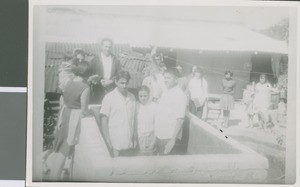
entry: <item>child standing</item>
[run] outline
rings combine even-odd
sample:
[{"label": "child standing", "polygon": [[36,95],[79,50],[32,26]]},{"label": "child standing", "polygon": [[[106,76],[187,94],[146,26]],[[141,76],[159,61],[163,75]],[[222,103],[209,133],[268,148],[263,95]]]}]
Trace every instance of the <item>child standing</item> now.
[{"label": "child standing", "polygon": [[266,124],[269,120],[269,116],[268,112],[270,108],[271,104],[271,94],[272,88],[270,84],[268,83],[266,74],[261,74],[258,82],[255,87],[255,94],[253,102],[253,106],[258,116],[259,121],[259,125],[261,129],[265,129],[266,128]]},{"label": "child standing", "polygon": [[137,106],[136,123],[138,138],[138,142],[140,153],[140,155],[148,155],[146,156],[152,155],[155,151],[155,138],[154,130],[155,108],[155,104],[149,99],[150,89],[146,86],[141,86],[138,93],[139,102]]},{"label": "child standing", "polygon": [[228,124],[230,116],[230,109],[231,111],[234,107],[234,96],[233,98],[234,93],[234,89],[236,85],[236,82],[232,79],[233,73],[230,71],[226,71],[225,73],[225,77],[222,81],[222,88],[223,94],[220,100],[220,108],[222,111],[224,122],[223,127],[228,127]]},{"label": "child standing", "polygon": [[190,93],[190,97],[192,101],[192,103],[191,103],[195,109],[196,113],[195,114],[201,119],[202,119],[203,109],[208,96],[208,87],[207,82],[203,77],[201,69],[198,66],[194,73],[194,76],[190,81],[188,85],[189,93]]}]

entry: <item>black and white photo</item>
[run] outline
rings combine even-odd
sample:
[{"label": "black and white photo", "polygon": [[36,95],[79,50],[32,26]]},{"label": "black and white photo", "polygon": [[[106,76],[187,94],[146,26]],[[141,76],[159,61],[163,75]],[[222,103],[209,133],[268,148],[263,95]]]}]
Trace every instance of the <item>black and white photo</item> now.
[{"label": "black and white photo", "polygon": [[295,138],[296,118],[296,109],[293,103],[296,99],[296,31],[297,9],[287,6],[247,5],[239,4],[234,6],[198,5],[139,5],[41,4],[32,4],[32,17],[31,43],[32,61],[29,67],[29,98],[31,102],[29,109],[32,113],[29,120],[28,137],[27,180],[32,186],[41,185],[74,183],[175,183],[244,184],[293,184],[296,180],[296,142]]}]

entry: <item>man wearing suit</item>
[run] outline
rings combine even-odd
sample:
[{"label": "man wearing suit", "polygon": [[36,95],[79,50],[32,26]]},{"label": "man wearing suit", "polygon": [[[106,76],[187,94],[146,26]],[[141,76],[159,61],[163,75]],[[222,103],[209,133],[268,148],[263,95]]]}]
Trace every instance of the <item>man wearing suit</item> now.
[{"label": "man wearing suit", "polygon": [[106,38],[101,41],[101,50],[100,54],[95,57],[91,62],[92,79],[91,82],[91,91],[90,104],[100,104],[105,94],[113,90],[115,86],[114,80],[115,76],[120,69],[120,64],[117,58],[112,54],[112,50],[113,42],[110,38]]}]

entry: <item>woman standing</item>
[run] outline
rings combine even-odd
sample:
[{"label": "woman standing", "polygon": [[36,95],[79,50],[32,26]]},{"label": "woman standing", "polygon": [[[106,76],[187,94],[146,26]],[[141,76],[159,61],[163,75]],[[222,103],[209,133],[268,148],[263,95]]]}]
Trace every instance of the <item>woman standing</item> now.
[{"label": "woman standing", "polygon": [[189,81],[188,90],[189,88],[190,97],[192,102],[190,103],[194,106],[192,107],[194,110],[196,115],[201,119],[202,119],[203,110],[205,103],[207,99],[208,93],[208,89],[207,82],[203,77],[201,69],[198,67],[197,67],[194,72],[194,77]]},{"label": "woman standing", "polygon": [[66,159],[73,155],[75,146],[78,142],[81,119],[91,114],[88,109],[90,91],[88,83],[86,82],[89,72],[89,67],[88,62],[83,62],[72,68],[72,72],[73,72],[75,76],[73,80],[68,82],[65,87],[63,94],[64,103],[65,107],[62,108],[61,115],[61,119],[57,125],[58,130],[57,131],[53,146],[53,162],[50,168],[50,180],[60,180],[63,169]]},{"label": "woman standing", "polygon": [[231,111],[234,107],[234,99],[233,94],[234,96],[234,89],[236,85],[236,80],[235,82],[232,78],[233,74],[231,71],[226,71],[225,73],[225,77],[222,81],[222,88],[223,94],[220,100],[220,108],[222,111],[222,115],[224,120],[223,127],[228,127],[228,124],[230,116],[230,109]]}]

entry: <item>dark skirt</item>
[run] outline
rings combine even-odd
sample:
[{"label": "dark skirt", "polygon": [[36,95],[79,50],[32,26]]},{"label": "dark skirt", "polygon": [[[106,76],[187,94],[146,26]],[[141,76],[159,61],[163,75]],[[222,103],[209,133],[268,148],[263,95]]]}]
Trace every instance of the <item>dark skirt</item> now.
[{"label": "dark skirt", "polygon": [[220,109],[225,110],[230,110],[234,109],[234,99],[232,95],[227,94],[223,94],[220,100]]}]

